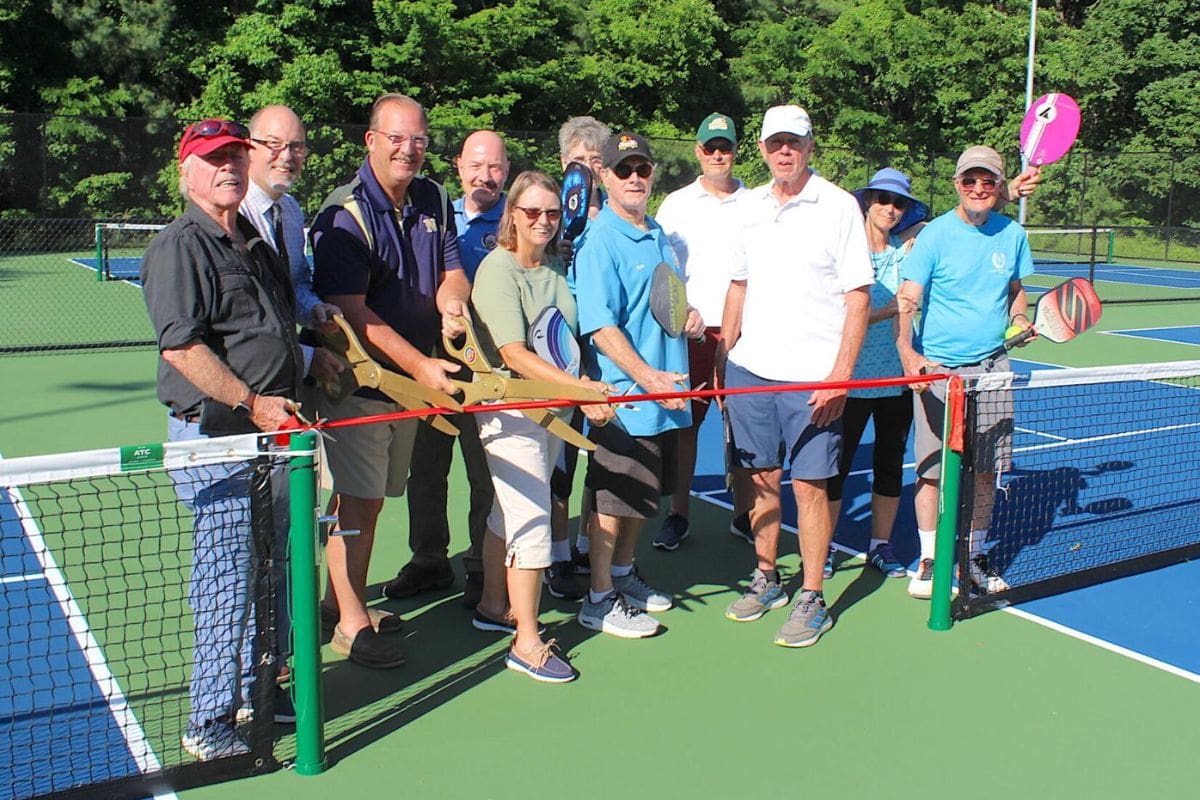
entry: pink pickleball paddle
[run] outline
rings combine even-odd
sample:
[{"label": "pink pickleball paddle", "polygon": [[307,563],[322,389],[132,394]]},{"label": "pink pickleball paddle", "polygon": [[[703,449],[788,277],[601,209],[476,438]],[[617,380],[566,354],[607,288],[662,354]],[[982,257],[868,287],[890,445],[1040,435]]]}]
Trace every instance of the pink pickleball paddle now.
[{"label": "pink pickleball paddle", "polygon": [[1069,95],[1058,93],[1049,93],[1037,99],[1026,113],[1020,131],[1022,154],[1030,165],[1039,166],[1055,162],[1068,152],[1075,141],[1079,130],[1081,117],[1079,106]]}]

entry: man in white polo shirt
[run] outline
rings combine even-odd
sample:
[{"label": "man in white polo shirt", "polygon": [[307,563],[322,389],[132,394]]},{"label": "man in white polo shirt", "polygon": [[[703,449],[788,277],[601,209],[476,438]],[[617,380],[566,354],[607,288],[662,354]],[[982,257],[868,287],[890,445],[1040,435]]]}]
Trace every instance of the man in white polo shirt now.
[{"label": "man in white polo shirt", "polygon": [[[734,204],[746,191],[743,183],[731,174],[737,153],[737,132],[733,119],[724,114],[712,113],[699,126],[694,151],[702,174],[693,182],[669,194],[664,200],[655,217],[669,238],[683,271],[689,304],[696,308],[707,325],[704,340],[691,339],[688,343],[689,372],[691,388],[712,384],[715,352],[720,339],[720,323],[729,282],[728,260]],[[688,534],[690,487],[695,468],[697,434],[708,409],[708,403],[692,402],[692,427],[681,430],[677,443],[679,483],[671,499],[671,509],[653,543],[656,548],[674,551]],[[749,489],[739,484],[735,488],[735,519],[730,531],[752,541],[747,514],[743,514],[748,504]]]},{"label": "man in white polo shirt", "polygon": [[[749,191],[735,206],[736,228],[716,371],[728,389],[799,382],[842,381],[850,379],[867,327],[872,269],[860,207],[854,197],[809,170],[814,141],[810,117],[800,106],[787,105],[770,108],[764,116],[758,147],[772,174],[772,182]],[[784,464],[790,462],[790,476],[798,510],[803,582],[788,620],[778,631],[773,642],[787,648],[813,645],[833,624],[823,598],[823,568],[833,529],[827,501],[826,480],[838,473],[841,415],[848,390],[831,388],[811,391],[730,395],[725,402],[731,423],[736,468],[749,473],[754,501],[750,512],[758,562],[748,592],[725,611],[730,620],[748,622],[788,603],[776,565],[781,513],[780,484]]]}]

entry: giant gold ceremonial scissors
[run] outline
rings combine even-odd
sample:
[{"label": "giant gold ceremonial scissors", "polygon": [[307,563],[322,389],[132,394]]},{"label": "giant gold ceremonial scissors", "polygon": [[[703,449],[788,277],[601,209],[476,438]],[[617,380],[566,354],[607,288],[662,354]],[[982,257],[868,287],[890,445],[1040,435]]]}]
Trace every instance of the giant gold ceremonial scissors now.
[{"label": "giant gold ceremonial scissors", "polygon": [[[426,386],[408,377],[384,368],[367,353],[349,323],[340,315],[334,315],[333,320],[339,330],[331,333],[319,331],[317,335],[323,346],[345,361],[349,368],[341,373],[340,380],[330,383],[321,382],[321,387],[332,400],[339,401],[360,387],[377,389],[405,409],[414,410],[436,407],[462,412],[462,404],[449,395]],[[460,430],[441,415],[430,415],[422,418],[436,429],[449,435],[457,436]]]},{"label": "giant gold ceremonial scissors", "polygon": [[[464,317],[455,317],[456,321],[464,327],[464,333],[453,339],[444,336],[444,343],[447,353],[467,366],[474,373],[472,382],[451,381],[462,390],[462,402],[466,405],[487,401],[511,401],[565,399],[586,401],[590,403],[604,403],[607,399],[605,395],[595,390],[552,381],[510,378],[496,372],[484,356],[470,321]],[[522,413],[552,434],[577,447],[593,451],[596,445],[554,414],[551,409],[522,409]],[[454,344],[461,338],[461,346]]]}]

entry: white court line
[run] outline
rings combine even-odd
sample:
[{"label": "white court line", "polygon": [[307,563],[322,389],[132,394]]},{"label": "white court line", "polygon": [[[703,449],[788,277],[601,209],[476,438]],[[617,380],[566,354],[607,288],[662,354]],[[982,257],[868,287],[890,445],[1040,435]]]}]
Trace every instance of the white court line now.
[{"label": "white court line", "polygon": [[1002,610],[1005,612],[1084,642],[1194,682],[1200,683],[1200,675],[1116,644],[1053,621],[1021,609],[1010,607]]},{"label": "white court line", "polygon": [[1200,428],[1200,423],[1184,423],[1184,424],[1165,426],[1139,430],[1114,433],[1076,439],[1066,439],[1054,442],[1015,448],[1013,449],[1013,453],[1019,453],[1056,448],[1129,437],[1196,428]]},{"label": "white court line", "polygon": [[1040,436],[1061,441],[1069,441],[1069,437],[1064,437],[1032,429],[1025,428],[1018,426],[1014,426],[1016,431],[1033,435]]},{"label": "white court line", "polygon": [[[49,550],[29,508],[18,489],[4,489],[9,501],[16,510],[24,532],[42,568],[46,580],[68,622],[73,637],[86,659],[90,673],[99,687],[120,730],[130,753],[143,774],[161,771],[161,766],[148,741],[142,728],[111,671],[81,609],[68,588],[65,578]],[[174,792],[159,796],[167,800],[175,798]]]},{"label": "white court line", "polygon": [[32,582],[44,580],[45,576],[39,572],[34,574],[19,575],[0,577],[0,585],[21,583],[26,582]]}]

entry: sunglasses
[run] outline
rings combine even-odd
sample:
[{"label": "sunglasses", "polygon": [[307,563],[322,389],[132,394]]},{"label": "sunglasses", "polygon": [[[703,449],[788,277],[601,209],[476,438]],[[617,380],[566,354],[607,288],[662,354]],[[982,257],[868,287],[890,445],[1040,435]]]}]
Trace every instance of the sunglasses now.
[{"label": "sunglasses", "polygon": [[241,123],[224,120],[211,119],[198,122],[189,127],[185,134],[184,139],[189,140],[197,138],[211,138],[226,135],[241,139],[250,139],[250,133],[247,127]]},{"label": "sunglasses", "polygon": [[798,152],[802,150],[809,138],[792,135],[775,135],[762,142],[769,153],[774,153],[781,149],[784,145],[788,146],[790,150]]},{"label": "sunglasses", "polygon": [[702,150],[705,155],[710,156],[718,152],[729,154],[733,152],[735,148],[731,143],[718,141],[714,142],[704,143],[700,145]]},{"label": "sunglasses", "polygon": [[530,207],[522,207],[513,205],[513,208],[522,212],[529,222],[536,222],[544,213],[550,223],[556,223],[561,219],[562,213],[561,208],[545,209]]},{"label": "sunglasses", "polygon": [[874,191],[870,202],[882,205],[890,205],[900,211],[906,210],[910,203],[909,199],[901,195],[887,191],[877,191]]},{"label": "sunglasses", "polygon": [[635,167],[625,163],[621,163],[613,167],[611,170],[618,179],[623,180],[628,179],[635,171],[639,178],[645,179],[649,179],[652,174],[654,169],[654,165],[648,162],[641,162]]},{"label": "sunglasses", "polygon": [[995,189],[999,182],[996,178],[981,178],[969,176],[963,176],[958,179],[964,188],[971,189],[978,182],[984,190],[991,190]]}]

